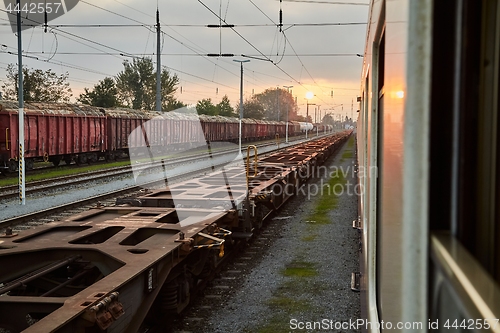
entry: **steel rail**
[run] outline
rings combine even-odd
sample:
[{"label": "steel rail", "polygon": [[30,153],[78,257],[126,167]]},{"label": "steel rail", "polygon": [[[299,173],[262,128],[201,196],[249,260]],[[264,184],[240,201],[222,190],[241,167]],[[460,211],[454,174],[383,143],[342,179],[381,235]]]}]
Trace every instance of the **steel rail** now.
[{"label": "steel rail", "polygon": [[[57,214],[75,208],[99,203],[101,201],[107,200],[111,198],[115,198],[138,191],[146,187],[152,187],[166,182],[164,179],[149,182],[143,183],[118,190],[105,193],[65,204],[49,208],[20,216],[6,219],[0,222],[0,229],[10,228],[36,219],[40,219],[48,216]],[[169,177],[169,181],[174,181],[191,175],[195,175],[203,172],[212,171],[213,167],[220,168],[228,163],[222,163],[217,165],[202,168],[176,176]],[[273,152],[295,146],[304,142],[302,141],[291,144],[287,145],[289,146],[279,148],[262,155],[266,155]],[[220,155],[227,154],[227,152],[221,152]],[[200,159],[198,158],[193,158],[193,160]]]}]

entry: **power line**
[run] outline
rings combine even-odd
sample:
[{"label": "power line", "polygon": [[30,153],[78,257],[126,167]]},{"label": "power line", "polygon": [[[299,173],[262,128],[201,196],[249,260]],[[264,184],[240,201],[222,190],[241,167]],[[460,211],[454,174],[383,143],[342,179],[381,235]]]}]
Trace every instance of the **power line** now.
[{"label": "power line", "polygon": [[[94,41],[88,39],[59,29],[54,29],[61,33],[70,35],[71,36],[82,39],[89,42],[117,51],[120,56],[134,56],[128,53],[109,46],[107,46],[98,42]],[[114,76],[112,75],[95,71],[96,70],[81,67],[74,65],[66,63],[60,61],[56,63],[57,62],[46,60],[42,60],[35,58],[37,60],[51,63],[65,66],[71,68],[84,71],[91,72],[107,76]],[[202,78],[192,74],[185,72],[179,70],[181,73],[202,79],[207,81],[212,82],[211,80]],[[27,19],[40,25],[41,23],[31,19],[27,18]],[[78,41],[76,42],[86,46],[91,47],[90,45],[86,45]],[[74,41],[75,40],[66,36],[60,35]],[[236,75],[232,71],[226,70],[231,74]],[[175,40],[177,40],[171,36],[167,35]],[[112,55],[114,54],[106,53],[108,55]],[[118,16],[123,16],[122,14]],[[4,10],[5,12],[10,13]],[[99,8],[101,7],[95,6]],[[14,53],[8,52],[12,54]],[[221,85],[223,84],[217,83]]]},{"label": "power line", "polygon": [[251,3],[265,16],[272,22],[273,22],[274,26],[277,26],[277,24],[262,10],[251,0],[249,0],[250,2]]},{"label": "power line", "polygon": [[[54,25],[50,25],[50,27],[57,28],[110,28],[121,27],[119,28],[126,27],[143,27],[148,28],[149,26],[138,24],[58,24]],[[22,23],[21,26],[24,27],[36,27],[40,25],[38,24],[26,24]],[[0,26],[9,26],[12,24],[6,23],[2,23]],[[4,20],[7,21],[9,20]]]},{"label": "power line", "polygon": [[[285,54],[284,57],[294,57],[298,56],[305,57],[358,57],[357,53],[326,53],[322,54]],[[121,53],[114,53],[92,52],[57,52],[58,55],[76,55],[109,56],[109,55],[116,56],[121,56]],[[181,56],[206,57],[206,54],[190,53],[161,53],[162,56]],[[132,56],[140,57],[149,56],[153,56],[157,53],[130,53],[127,55]],[[32,55],[41,54],[45,54],[45,52],[31,51],[29,52],[25,52],[25,54],[34,54]],[[246,54],[246,56],[257,56],[259,55]]]},{"label": "power line", "polygon": [[281,0],[287,2],[292,2],[311,3],[322,4],[341,5],[352,5],[369,6],[369,3],[348,2],[325,1],[305,0]]},{"label": "power line", "polygon": [[[57,24],[55,25],[48,25],[48,27],[61,28],[126,28],[128,27],[133,28],[138,27],[145,28],[149,30],[151,27],[151,25],[136,24]],[[366,25],[366,22],[339,22],[335,23],[332,22],[328,23],[299,23],[287,24],[291,27],[325,26],[341,26],[362,25]],[[251,27],[275,27],[277,24],[231,24],[230,26],[238,28]],[[168,25],[161,25],[167,27],[213,27],[209,24],[170,24]],[[41,24],[26,24],[24,23],[20,26],[25,27],[36,27]],[[0,26],[11,26],[11,23],[2,23]],[[8,21],[8,20],[0,18],[1,20]]]},{"label": "power line", "polygon": [[[271,17],[270,17],[258,6],[251,0],[249,0],[261,13],[273,23],[273,25],[277,27],[276,31],[275,38],[273,41],[273,45],[275,40],[277,43],[276,47],[277,53],[276,55],[278,56],[279,43],[277,37],[278,33],[281,33],[281,21],[279,26]],[[285,39],[284,43],[282,55],[280,60],[275,63],[280,63],[283,58],[284,53],[285,55],[286,45],[286,41]],[[280,11],[280,22],[281,20],[281,9]]]},{"label": "power line", "polygon": [[[263,60],[269,61],[272,63],[274,62],[270,59],[264,54],[256,47],[238,32],[232,27],[229,28],[232,30],[241,38],[254,49],[261,55],[266,59],[260,59]],[[223,22],[227,25],[228,23],[224,20],[216,13],[210,8],[200,0],[197,1],[200,3],[208,10]]]},{"label": "power line", "polygon": [[[166,35],[175,41],[191,50],[199,55],[203,57],[220,68],[221,68],[226,71],[232,75],[237,76],[236,74],[230,71],[225,68],[220,66],[214,62],[209,59],[206,55],[202,54],[201,54],[193,48],[187,45],[179,40],[168,34],[162,31],[162,34]],[[114,14],[131,20],[139,23],[143,25],[145,24],[141,22],[130,18],[112,11],[106,9],[98,6],[97,5],[93,5],[87,2],[82,0],[82,2],[86,3],[95,7]],[[130,6],[124,4],[117,0],[114,0],[117,2],[125,6],[143,14],[150,17],[154,17]],[[181,36],[187,40],[185,37],[180,34],[179,35]],[[129,52],[127,55],[132,56]],[[173,31],[177,33],[175,30]],[[120,55],[122,55],[121,52]]]},{"label": "power line", "polygon": [[[122,53],[128,53],[112,47],[89,39],[84,37],[79,36],[74,34],[57,28],[51,27],[51,29],[63,34],[67,34],[68,35],[97,45]],[[44,23],[33,20],[29,18],[25,18],[23,19],[28,20],[35,23],[39,25],[41,25]],[[1,11],[5,12],[10,15],[14,15],[14,14],[0,8],[0,12]],[[82,43],[82,45],[86,45],[84,44]]]},{"label": "power line", "polygon": [[215,81],[213,80],[208,79],[192,74],[167,66],[162,66],[162,67],[173,70],[177,72],[183,73],[183,74],[200,79],[204,81],[206,81],[218,84],[218,85],[223,86],[228,88],[237,90],[238,89]]},{"label": "power line", "polygon": [[142,25],[146,26],[146,24],[137,20],[112,11],[104,8],[97,5],[92,4],[84,0],[81,0],[79,1],[86,4],[97,8],[115,15],[129,20],[133,21]]}]

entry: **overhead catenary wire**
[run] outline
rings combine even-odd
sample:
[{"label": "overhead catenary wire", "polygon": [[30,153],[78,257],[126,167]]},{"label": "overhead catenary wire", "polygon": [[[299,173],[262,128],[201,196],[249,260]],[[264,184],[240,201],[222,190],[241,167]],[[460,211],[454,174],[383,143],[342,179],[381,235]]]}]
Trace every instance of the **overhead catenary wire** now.
[{"label": "overhead catenary wire", "polygon": [[[110,10],[104,8],[93,4],[91,4],[85,1],[81,1],[83,2],[90,5],[102,10],[112,13],[123,18],[125,18],[133,21],[140,24],[146,27],[146,24],[121,14],[119,14]],[[186,45],[175,38],[166,33],[162,31],[162,34],[166,35],[179,43],[180,43],[185,46],[194,51],[194,49],[189,46]],[[131,56],[131,54],[127,52],[120,52],[120,55],[126,54],[126,56]],[[219,66],[221,68],[222,68],[231,74],[237,76],[236,74],[224,68]],[[152,31],[152,30],[148,28],[148,30]],[[128,6],[126,6],[130,8],[132,7]],[[211,61],[213,63],[210,59],[207,60]],[[117,1],[117,2],[121,3],[118,1]],[[114,48],[109,48],[112,49]]]},{"label": "overhead catenary wire", "polygon": [[[333,53],[317,54],[314,53],[310,54],[286,54],[282,57],[295,57],[298,55],[302,57],[357,57],[357,54],[353,53]],[[120,56],[122,53],[114,53],[92,52],[57,52],[58,55],[80,55],[103,56],[110,56],[108,55]],[[202,56],[206,56],[206,54],[186,53],[161,53],[162,56],[191,56],[195,57]],[[138,57],[145,56],[153,56],[157,53],[129,53],[129,55]],[[44,54],[47,52],[33,51],[29,51],[24,54]],[[257,55],[246,54],[248,57]]]},{"label": "overhead catenary wire", "polygon": [[[135,28],[137,27],[152,28],[152,25],[140,24],[56,24],[54,25],[50,25],[51,27],[62,28],[118,28],[125,27]],[[286,26],[293,27],[320,26],[339,26],[362,25],[366,25],[366,22],[325,22],[321,23],[291,23]],[[251,28],[260,27],[273,27],[277,24],[228,24],[227,27],[232,27],[243,28],[247,27]],[[167,27],[209,27],[213,26],[215,27],[219,27],[218,25],[202,24],[162,24],[162,26]],[[35,27],[40,25],[38,24],[27,24],[25,23],[21,25],[24,27]],[[0,26],[10,26],[10,23],[2,23]],[[8,20],[0,18],[0,20],[8,21]]]},{"label": "overhead catenary wire", "polygon": [[[256,59],[261,60],[269,61],[270,62],[283,73],[295,82],[304,88],[306,87],[299,81],[292,76],[274,62],[257,48],[238,32],[233,28],[231,28],[235,33],[253,48],[262,56],[264,57],[264,59],[260,59],[242,54],[243,57],[248,57]],[[200,3],[214,15],[218,17],[220,17],[215,12],[200,0],[197,1]],[[221,20],[226,24],[228,23],[224,20]]]},{"label": "overhead catenary wire", "polygon": [[[286,36],[284,32],[283,33],[285,39],[292,48],[295,55],[299,60],[302,66],[308,74],[318,88],[324,93],[316,81],[312,76],[308,69],[307,69],[295,50]],[[283,69],[275,62],[268,58],[269,57],[263,56],[279,69],[283,73],[299,85],[305,89],[307,89],[302,82],[296,79]],[[235,32],[255,49],[259,52],[260,56],[264,54],[242,36],[233,28],[231,29]],[[207,8],[213,14],[217,16],[217,14],[203,3],[201,0],[198,0],[201,4]],[[241,56],[252,58],[257,58],[252,56],[246,55]],[[329,105],[329,102],[325,101],[320,98],[322,102]],[[258,8],[253,1],[249,0],[253,4]],[[274,24],[276,23],[266,15]],[[227,24],[224,19],[223,22]],[[351,55],[354,56],[354,54]],[[260,59],[263,60],[265,59]]]},{"label": "overhead catenary wire", "polygon": [[328,1],[327,1],[307,0],[284,0],[282,1],[289,2],[309,3],[321,4],[338,5],[354,5],[365,6],[369,6],[369,3],[349,2]]},{"label": "overhead catenary wire", "polygon": [[[200,46],[196,45],[192,49],[197,51],[197,54],[191,54],[161,53],[161,55],[171,56],[175,56],[179,55],[184,56],[191,56],[202,57],[211,62],[215,65],[231,74],[235,76],[234,73],[227,69],[226,62],[221,60],[217,60],[217,62],[213,62],[212,59],[206,58],[206,53],[198,52]],[[124,54],[126,56],[152,56],[157,53],[152,53],[150,54],[146,52],[140,53],[126,53],[110,50],[108,51],[96,49],[98,51],[94,54],[97,56],[101,55],[97,52],[103,52],[102,55],[120,57]],[[91,42],[85,41],[79,38],[80,36],[75,37],[70,35],[65,34],[67,31],[61,31],[56,34],[59,36],[76,41],[77,39],[83,45],[90,47],[92,46],[90,44],[98,46],[99,48],[103,48],[109,45],[114,45],[112,44],[106,44],[106,46],[102,46]],[[286,57],[297,56],[305,57],[306,56],[320,56],[324,57],[331,56],[354,56],[354,54],[303,54],[287,55],[283,53],[280,58]],[[144,25],[140,24],[124,24],[122,25],[115,25],[117,28],[126,26],[131,27],[137,27],[142,28]],[[246,57],[262,57],[262,53],[255,53],[253,54],[245,54]],[[229,6],[229,1],[227,1],[226,12],[225,14],[223,10],[220,11],[225,15],[218,15],[223,16],[225,22]],[[251,26],[277,26],[274,24],[267,25],[234,25],[238,27]],[[253,71],[257,76],[258,78],[262,78],[262,74],[271,77],[271,76],[265,74],[269,73],[261,73],[258,71]],[[53,26],[62,29],[67,28],[71,28],[71,25],[55,25]],[[288,80],[289,78],[293,80],[293,76],[287,76],[287,78],[277,76],[273,77],[281,80]],[[78,54],[78,52],[62,52],[58,51],[57,55],[72,54]],[[271,62],[281,70],[284,74],[288,74],[287,72],[282,70],[276,63],[271,60],[265,60]],[[205,26],[203,25],[163,25],[166,26]],[[80,25],[83,27],[88,26],[89,28],[96,27],[104,25]],[[30,52],[25,52],[28,54],[36,55],[36,52],[34,52],[33,48],[30,48]],[[206,81],[210,82],[215,83],[214,80],[206,79]],[[112,25],[107,25],[106,28],[112,28]],[[189,46],[182,42],[182,46]],[[86,54],[92,55],[93,54],[87,51]],[[163,32],[163,37],[168,34]],[[115,2],[121,3],[119,0],[115,0]],[[93,38],[89,38],[93,41],[97,41]],[[151,27],[151,25],[146,25],[144,26]],[[144,15],[148,15],[146,13],[142,12]],[[144,21],[139,18],[138,21]],[[126,5],[130,8],[134,8],[133,7]],[[126,18],[126,16],[119,14],[120,15]],[[297,26],[301,25],[301,23],[298,23]],[[84,55],[85,53],[83,52],[80,54]],[[251,1],[252,2],[255,6],[255,2]],[[77,25],[73,25],[74,27],[79,26]],[[268,55],[267,59],[268,58],[272,59]],[[329,25],[333,25],[331,22]],[[319,24],[313,24],[316,25],[321,25]],[[297,82],[296,80],[293,82]],[[116,48],[119,49],[120,47]]]}]

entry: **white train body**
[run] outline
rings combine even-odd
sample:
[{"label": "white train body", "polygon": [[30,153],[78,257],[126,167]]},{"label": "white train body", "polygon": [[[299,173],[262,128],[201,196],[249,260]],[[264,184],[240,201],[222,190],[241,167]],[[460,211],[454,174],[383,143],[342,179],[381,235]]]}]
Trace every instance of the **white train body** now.
[{"label": "white train body", "polygon": [[365,331],[372,332],[481,332],[500,332],[500,203],[500,124],[499,120],[500,54],[500,1],[480,0],[433,1],[429,0],[371,0],[360,92],[361,98],[357,123],[359,182],[363,189],[359,198],[360,252],[360,283]]},{"label": "white train body", "polygon": [[313,128],[314,127],[312,123],[306,122],[298,122],[300,126],[300,130],[301,132],[305,132],[307,129],[307,131],[311,131]]}]

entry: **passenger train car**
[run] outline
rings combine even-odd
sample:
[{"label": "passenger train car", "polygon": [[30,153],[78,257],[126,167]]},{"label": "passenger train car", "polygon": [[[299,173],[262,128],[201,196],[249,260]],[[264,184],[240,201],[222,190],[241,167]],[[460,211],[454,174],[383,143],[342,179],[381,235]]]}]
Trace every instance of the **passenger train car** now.
[{"label": "passenger train car", "polygon": [[361,271],[359,275],[364,323],[359,328],[371,332],[500,332],[500,129],[499,125],[500,61],[500,1],[496,0],[371,0],[361,82],[360,108],[357,131],[359,181],[364,190],[360,196],[358,226],[361,237]]}]

